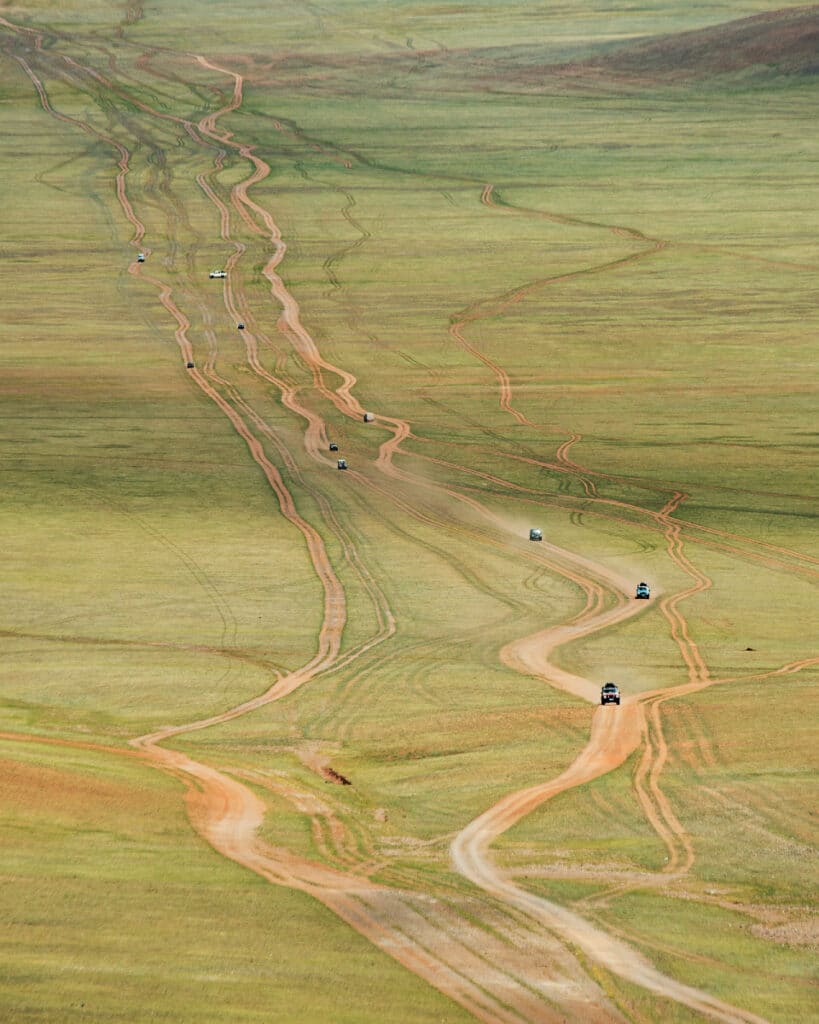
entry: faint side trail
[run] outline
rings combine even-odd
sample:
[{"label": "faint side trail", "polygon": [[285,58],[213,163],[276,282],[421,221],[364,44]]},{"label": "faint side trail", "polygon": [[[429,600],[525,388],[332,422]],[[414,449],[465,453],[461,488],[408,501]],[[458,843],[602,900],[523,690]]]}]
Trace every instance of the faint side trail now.
[{"label": "faint side trail", "polygon": [[[497,210],[509,213],[539,218],[565,225],[599,229],[608,231],[620,237],[628,238],[637,241],[658,244],[663,247],[669,244],[663,240],[649,236],[634,228],[589,220],[565,214],[561,214],[538,209],[516,206],[504,201],[497,202],[494,184],[486,184],[483,189],[480,201],[485,205]],[[643,255],[654,250],[646,250]]]},{"label": "faint side trail", "polygon": [[540,216],[558,223],[606,229],[620,236],[638,241],[651,243],[650,247],[604,263],[574,271],[539,278],[498,295],[474,302],[453,317],[449,330],[450,335],[462,348],[489,368],[497,380],[500,392],[499,404],[502,410],[512,415],[519,424],[534,427],[532,422],[512,405],[512,387],[508,372],[465,338],[463,329],[477,321],[497,317],[532,293],[546,286],[621,267],[642,259],[665,248],[668,243],[663,240],[650,238],[635,229],[595,223],[561,215],[522,209],[496,203],[493,197],[494,185],[488,184],[482,189],[481,202],[488,207],[530,215]]},{"label": "faint side trail", "polygon": [[534,427],[535,425],[512,405],[512,387],[508,373],[500,366],[468,341],[462,331],[471,323],[492,315],[497,315],[524,296],[529,288],[525,288],[520,290],[516,298],[510,298],[508,303],[499,305],[493,313],[485,313],[466,311],[459,314],[449,327],[449,333],[463,349],[486,365],[496,377],[500,391],[499,407],[514,417],[519,424]]},{"label": "faint side trail", "polygon": [[582,470],[577,464],[572,461],[569,454],[572,447],[582,439],[582,435],[574,433],[558,447],[555,457],[558,464],[579,479],[587,496],[596,497],[597,493],[596,485]]},{"label": "faint side trail", "polygon": [[[568,471],[573,473],[597,492],[592,478],[609,480],[615,483],[630,483],[641,488],[666,493],[673,489],[672,495],[658,512],[654,513],[647,509],[612,499],[599,499],[609,505],[638,510],[643,514],[653,516],[665,526],[680,506],[690,496],[683,491],[675,489],[675,485],[664,485],[618,477],[611,474],[589,469],[568,458],[569,449],[583,439],[580,434],[572,434],[568,441],[561,445],[557,453],[558,463]],[[791,570],[796,569],[819,579],[819,573],[806,567],[819,565],[819,558],[778,545],[742,536],[738,534],[697,523],[682,520],[678,523],[682,530],[711,537],[723,538],[729,542],[736,542],[746,549],[740,552],[748,556],[749,550],[758,548],[771,553],[773,560],[778,557],[782,566]],[[508,454],[508,458],[552,468],[557,468],[554,464],[523,456]],[[734,546],[725,548],[739,553],[741,548]],[[792,561],[800,564],[793,566],[788,563]],[[698,541],[703,542],[703,537],[695,537]]]}]

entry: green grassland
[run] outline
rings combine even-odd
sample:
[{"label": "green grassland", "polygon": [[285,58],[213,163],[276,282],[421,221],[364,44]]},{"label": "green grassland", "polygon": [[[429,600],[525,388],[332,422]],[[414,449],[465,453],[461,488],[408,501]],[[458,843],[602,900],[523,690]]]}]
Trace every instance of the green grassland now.
[{"label": "green grassland", "polygon": [[[632,38],[704,28],[777,7],[765,0],[654,4],[380,3],[225,5],[180,1],[125,10],[97,2],[7,8],[8,20],[44,31],[44,52],[0,26],[0,179],[9,198],[1,232],[8,300],[0,327],[3,571],[1,730],[122,746],[139,734],[221,712],[263,691],[314,656],[324,600],[302,534],[287,520],[243,440],[186,373],[170,318],[149,281],[127,272],[136,250],[114,192],[118,141],[131,152],[126,192],[146,230],[147,263],[188,317],[197,366],[217,339],[216,369],[279,439],[263,443],[302,516],[321,534],[347,599],[344,654],[377,634],[381,599],[395,616],[395,635],[257,713],[173,741],[212,765],[286,780],[330,803],[384,883],[476,895],[449,865],[450,836],[504,794],[561,773],[585,743],[593,709],[505,666],[497,655],[509,641],[573,617],[584,605],[579,587],[544,566],[525,538],[534,524],[553,542],[670,594],[690,586],[652,514],[682,490],[678,521],[723,534],[685,533],[685,554],[712,585],[680,605],[717,687],[661,705],[669,756],[660,783],[694,845],[692,870],[665,888],[646,883],[606,897],[589,873],[602,864],[626,875],[662,871],[667,852],[633,793],[639,752],[621,770],[551,801],[500,840],[497,854],[523,884],[567,906],[591,898],[595,919],[633,942],[666,972],[780,1024],[807,1020],[816,1004],[808,964],[815,758],[809,716],[817,669],[770,676],[779,667],[817,655],[809,624],[815,612],[816,238],[819,228],[815,78],[762,65],[742,74],[565,75],[551,65],[605,55]],[[9,966],[0,985],[0,1015],[14,1021],[111,1020],[460,1021],[468,1014],[404,971],[307,897],[272,887],[211,852],[185,823],[181,786],[129,759],[42,745],[2,742],[5,901],[0,938]],[[233,82],[193,62],[195,52],[246,75],[242,107],[218,122],[271,166],[250,195],[273,215],[288,249],[279,270],[324,358],[356,375],[362,405],[412,424],[394,464],[414,480],[387,480],[372,465],[389,432],[353,421],[321,397],[285,334],[263,270],[273,245],[232,216],[231,235],[248,248],[235,270],[249,320],[267,335],[260,359],[322,417],[361,481],[319,466],[303,449],[304,424],[251,369],[212,270],[233,252],[195,176],[206,173],[222,198],[250,172],[247,160],[195,142],[182,126],[228,103]],[[628,695],[686,682],[687,671],[656,601],[637,618],[561,648],[554,661],[593,680],[616,678]],[[304,816],[282,797],[257,785],[269,806],[263,837],[298,854],[332,862]],[[693,1015],[601,973],[597,980],[639,1019],[693,1022]],[[520,424],[501,407],[496,375],[449,332],[457,323],[468,344],[508,372]],[[31,61],[55,109],[89,129],[48,116],[15,54]],[[313,751],[354,783],[332,787],[304,763]],[[571,455],[587,480],[549,468],[560,445],[577,434]],[[87,64],[116,85],[70,75],[54,53]],[[345,553],[353,546],[378,595]],[[484,517],[451,493],[482,502]]]},{"label": "green grassland", "polygon": [[[180,802],[179,786],[140,764],[91,752],[2,743],[4,782],[0,803],[4,873],[15,881],[3,887],[3,973],[0,997],[6,1019],[15,1021],[212,1020],[258,1021],[264,1018],[295,1022],[322,1018],[354,1023],[372,1014],[389,1021],[463,1021],[469,1017],[369,945],[307,896],[270,885],[224,860],[191,833]],[[345,999],[339,1003],[336,986],[344,987]]]}]

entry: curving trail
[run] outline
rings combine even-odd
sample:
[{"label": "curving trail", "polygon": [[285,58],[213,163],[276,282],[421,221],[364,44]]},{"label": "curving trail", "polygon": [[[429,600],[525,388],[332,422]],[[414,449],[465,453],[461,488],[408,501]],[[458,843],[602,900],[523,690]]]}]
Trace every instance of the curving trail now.
[{"label": "curving trail", "polygon": [[[736,542],[743,546],[741,554],[748,556],[750,550],[758,548],[773,554],[768,560],[770,565],[777,563],[791,571],[798,571],[818,579],[819,573],[809,567],[819,565],[819,558],[778,545],[742,536],[738,534],[692,522],[680,521],[679,526],[686,531]],[[582,439],[582,435],[574,434],[557,450],[558,463],[581,479],[594,478],[608,480],[617,483],[628,483],[651,491],[666,493],[670,488],[636,479],[622,478],[598,471],[592,471],[567,458],[568,450]],[[685,492],[676,489],[657,514],[647,509],[610,499],[600,499],[608,504],[636,510],[646,515],[654,516],[658,522],[667,525],[668,520],[689,497]],[[557,468],[554,464],[518,455],[508,454],[509,459],[541,465],[545,468]],[[724,548],[739,554],[740,547]],[[588,479],[591,487],[596,489],[592,479]],[[762,555],[752,555],[762,561]],[[703,537],[697,536],[697,540],[703,542]]]},{"label": "curving trail", "polygon": [[456,315],[457,319],[449,326],[449,333],[463,349],[482,362],[490,369],[497,379],[500,391],[499,404],[501,409],[513,416],[520,425],[535,427],[533,423],[512,405],[512,388],[510,378],[505,370],[468,341],[463,334],[463,329],[471,323],[490,316],[497,315],[525,296],[530,287],[525,287],[507,302],[499,304],[491,313],[473,312],[465,311]]},{"label": "curving trail", "polygon": [[499,404],[502,410],[512,415],[519,424],[532,427],[537,426],[512,405],[512,387],[508,373],[464,337],[463,330],[470,324],[483,319],[497,317],[535,291],[546,286],[621,267],[654,254],[666,247],[668,243],[664,240],[651,238],[634,229],[596,223],[570,217],[538,211],[525,210],[496,203],[493,196],[495,186],[487,183],[481,192],[481,202],[491,208],[540,216],[558,223],[604,228],[618,235],[632,240],[652,243],[650,247],[622,257],[576,271],[553,275],[534,280],[502,294],[475,302],[454,316],[449,329],[450,336],[467,352],[482,362],[492,371],[498,383],[500,392]]},{"label": "curving trail", "polygon": [[[568,769],[557,778],[506,796],[463,829],[450,846],[453,862],[458,871],[489,895],[503,899],[545,924],[571,946],[616,975],[714,1019],[733,1024],[759,1024],[763,1019],[665,976],[628,945],[580,915],[520,888],[495,866],[490,855],[491,844],[516,823],[556,795],[586,783],[621,766],[643,743],[643,752],[633,783],[643,812],[669,851],[664,876],[688,871],[694,862],[694,847],[658,783],[669,752],[660,721],[660,706],[663,701],[713,685],[710,676],[678,605],[711,585],[711,580],[691,563],[684,552],[679,523],[670,518],[687,496],[677,491],[658,513],[664,522],[670,560],[694,580],[691,587],[662,599],[659,606],[669,625],[689,674],[689,683],[626,700],[619,708],[598,707],[593,716],[589,743]],[[597,686],[554,665],[548,659],[554,648],[625,618],[630,610],[622,605],[604,612],[586,611],[573,623],[555,626],[509,644],[500,655],[511,668],[540,676],[551,685],[597,704]],[[558,460],[580,475],[583,470],[568,459],[568,450],[579,437],[573,436],[558,450]],[[603,894],[602,898],[646,883],[621,884]],[[622,587],[622,582],[609,576],[609,584]],[[597,574],[606,578],[603,566],[596,566]]]},{"label": "curving trail", "polygon": [[510,795],[476,819],[459,834],[451,847],[454,866],[466,877],[485,892],[510,904],[545,925],[564,941],[607,970],[662,997],[678,1002],[712,1019],[731,1024],[767,1024],[762,1017],[738,1009],[693,987],[682,984],[658,971],[648,960],[621,940],[572,911],[519,888],[494,866],[489,855],[489,847],[502,833],[553,796],[586,783],[620,766],[639,745],[641,733],[641,709],[639,703],[627,702],[618,708],[602,707],[595,712],[589,743],[568,769],[556,779]]},{"label": "curving trail", "polygon": [[583,438],[581,434],[573,433],[568,439],[559,446],[556,452],[556,459],[557,463],[579,479],[587,496],[596,498],[598,494],[596,485],[569,456],[570,449]]},{"label": "curving trail", "polygon": [[[694,580],[691,587],[663,598],[659,604],[688,671],[689,682],[676,687],[644,693],[638,698],[626,698],[620,708],[598,707],[593,716],[589,743],[565,772],[553,780],[508,795],[468,825],[450,845],[455,868],[486,893],[506,901],[541,922],[602,967],[665,998],[671,999],[713,1019],[733,1024],[760,1024],[764,1019],[665,976],[626,943],[576,913],[518,887],[491,861],[490,846],[497,838],[551,798],[618,768],[643,744],[644,748],[633,783],[644,814],[669,851],[662,877],[688,872],[694,861],[694,847],[658,783],[669,752],[660,720],[660,705],[667,700],[735,679],[712,679],[678,605],[711,585],[711,580],[691,563],[684,551],[680,524],[670,518],[688,496],[677,490],[655,516],[664,524],[670,560]],[[572,624],[559,625],[509,644],[500,654],[510,667],[537,675],[566,692],[597,703],[597,686],[554,666],[548,657],[556,647],[625,617],[618,607],[602,613],[588,611]],[[558,460],[579,476],[586,471],[568,459],[568,452],[579,436],[574,435],[558,449]],[[602,893],[597,899],[647,885],[645,879],[620,884]],[[777,670],[775,674],[795,672],[819,662],[816,658],[795,662]],[[591,501],[601,501],[586,488]]]}]

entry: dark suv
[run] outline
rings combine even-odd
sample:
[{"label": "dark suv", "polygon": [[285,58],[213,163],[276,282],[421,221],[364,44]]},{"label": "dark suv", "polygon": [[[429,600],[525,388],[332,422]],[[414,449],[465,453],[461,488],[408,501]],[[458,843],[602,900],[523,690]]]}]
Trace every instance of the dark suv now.
[{"label": "dark suv", "polygon": [[621,701],[619,688],[614,682],[606,682],[601,689],[601,705],[612,703],[619,705]]}]

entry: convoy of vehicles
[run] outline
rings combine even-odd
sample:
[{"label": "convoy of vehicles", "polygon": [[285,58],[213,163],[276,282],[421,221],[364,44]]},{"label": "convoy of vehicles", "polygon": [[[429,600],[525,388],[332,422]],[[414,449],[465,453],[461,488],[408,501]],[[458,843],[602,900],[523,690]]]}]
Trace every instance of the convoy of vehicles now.
[{"label": "convoy of vehicles", "polygon": [[[601,705],[611,704],[620,705],[621,697],[618,685],[613,682],[607,682],[601,687],[600,701]],[[650,587],[646,582],[642,581],[636,586],[635,599],[650,599]],[[543,538],[542,529],[534,527],[529,530],[529,541],[540,542]],[[212,270],[208,276],[212,279],[223,279],[227,277],[225,270]],[[347,460],[340,457],[337,461],[337,470],[348,470]],[[372,422],[375,417],[371,412],[364,412],[363,417],[365,423]],[[340,446],[335,442],[329,442],[329,451],[338,452]],[[139,253],[136,260],[141,263],[145,261],[145,253]],[[195,369],[195,362],[188,360],[186,364],[187,369]],[[245,330],[245,322],[239,322],[237,326],[239,330]]]}]

